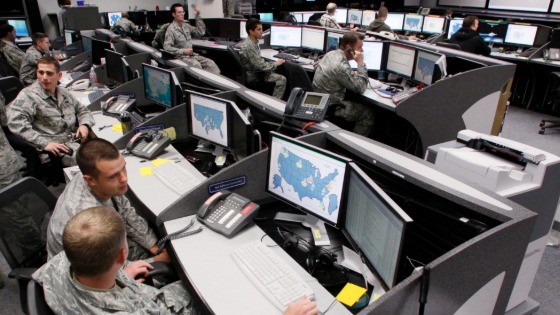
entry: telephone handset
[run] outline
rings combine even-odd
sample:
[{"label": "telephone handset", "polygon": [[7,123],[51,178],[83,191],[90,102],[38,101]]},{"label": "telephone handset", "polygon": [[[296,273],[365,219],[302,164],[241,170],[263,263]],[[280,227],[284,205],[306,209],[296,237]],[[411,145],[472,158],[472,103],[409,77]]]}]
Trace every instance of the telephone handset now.
[{"label": "telephone handset", "polygon": [[86,70],[90,68],[89,61],[87,60],[82,60],[72,67],[72,68],[69,72],[85,71]]},{"label": "telephone handset", "polygon": [[106,114],[120,116],[123,112],[127,111],[131,111],[134,107],[136,103],[136,100],[128,95],[120,95],[116,96],[113,96],[101,103],[101,108],[103,113]]},{"label": "telephone handset", "polygon": [[87,89],[90,85],[90,82],[88,78],[84,78],[86,79],[81,79],[76,81],[71,84],[70,89],[73,90],[83,90]]},{"label": "telephone handset", "polygon": [[319,122],[323,120],[328,108],[329,95],[324,93],[306,92],[300,88],[297,87],[292,89],[286,105],[284,115],[290,117],[296,118],[309,121],[315,121]]},{"label": "telephone handset", "polygon": [[171,141],[169,137],[163,136],[161,131],[150,130],[138,133],[131,138],[126,147],[126,150],[130,153],[136,156],[150,160],[154,159],[156,157],[163,152],[165,148],[169,145]]},{"label": "telephone handset", "polygon": [[260,206],[252,202],[248,199],[237,194],[227,190],[223,190],[210,196],[199,209],[197,213],[198,220],[212,230],[224,235],[229,238],[235,235],[257,215]]}]

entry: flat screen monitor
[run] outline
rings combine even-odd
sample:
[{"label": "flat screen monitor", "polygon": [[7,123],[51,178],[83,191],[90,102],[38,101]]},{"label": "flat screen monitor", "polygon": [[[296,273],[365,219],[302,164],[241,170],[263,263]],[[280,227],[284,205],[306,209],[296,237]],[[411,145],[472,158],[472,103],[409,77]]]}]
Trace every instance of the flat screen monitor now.
[{"label": "flat screen monitor", "polygon": [[82,36],[82,47],[84,52],[87,51],[92,51],[92,43],[93,39],[90,37],[86,36]]},{"label": "flat screen monitor", "polygon": [[276,47],[293,47],[297,48],[301,47],[302,30],[302,26],[288,26],[272,25],[270,29],[270,45]]},{"label": "flat screen monitor", "polygon": [[344,203],[345,217],[341,229],[352,245],[361,255],[365,259],[366,263],[379,277],[386,291],[396,285],[399,268],[407,226],[412,223],[412,219],[372,180],[358,167],[353,163],[349,163],[349,174],[347,182],[347,192]]},{"label": "flat screen monitor", "polygon": [[423,25],[422,29],[422,33],[433,34],[439,34],[444,32],[445,22],[445,18],[440,16],[425,16]]},{"label": "flat screen monitor", "polygon": [[338,49],[339,47],[339,43],[344,34],[330,31],[327,31],[326,50],[327,52]]},{"label": "flat screen monitor", "polygon": [[120,12],[109,12],[107,13],[108,17],[109,26],[112,27],[114,26],[115,22],[122,18],[122,13]]},{"label": "flat screen monitor", "polygon": [[447,39],[451,39],[452,35],[457,32],[462,28],[463,18],[455,18],[449,21],[449,23],[447,37]]},{"label": "flat screen monitor", "polygon": [[375,20],[376,16],[376,11],[368,10],[364,10],[362,16],[362,25],[364,26],[368,26]]},{"label": "flat screen monitor", "polygon": [[533,46],[537,34],[538,26],[529,25],[509,24],[507,28],[505,39],[505,43],[517,45],[522,46]]},{"label": "flat screen monitor", "polygon": [[248,36],[248,34],[246,30],[246,20],[241,20],[240,23],[239,30],[240,28],[240,33],[239,35],[240,39],[246,39]]},{"label": "flat screen monitor", "polygon": [[110,50],[106,50],[105,52],[107,77],[112,80],[116,82],[121,84],[125,82],[124,77],[124,73],[125,69],[123,65],[122,59],[123,55],[117,52]]},{"label": "flat screen monitor", "polygon": [[273,14],[272,12],[268,12],[266,13],[259,13],[258,12],[260,21],[272,22],[273,20]]},{"label": "flat screen monitor", "polygon": [[423,15],[413,14],[406,14],[403,27],[403,30],[413,32],[421,32],[423,23],[424,17]]},{"label": "flat screen monitor", "polygon": [[362,24],[362,14],[363,14],[362,10],[353,9],[349,9],[348,11],[347,20],[347,24],[351,24],[360,25]]},{"label": "flat screen monitor", "polygon": [[146,25],[147,23],[147,11],[129,11],[128,14],[129,14],[129,18],[128,19],[138,26]]},{"label": "flat screen monitor", "polygon": [[294,16],[294,17],[298,23],[303,23],[303,13],[301,12],[291,12],[290,15]]},{"label": "flat screen monitor", "polygon": [[271,131],[271,140],[269,149],[266,188],[267,192],[311,216],[319,219],[334,226],[338,226],[342,217],[343,209],[341,209],[347,167],[349,160],[330,152],[311,145]]},{"label": "flat screen monitor", "polygon": [[105,58],[105,50],[107,49],[111,50],[112,46],[110,42],[104,41],[98,39],[92,38],[91,41],[92,61],[94,65],[101,65],[101,58]]},{"label": "flat screen monitor", "polygon": [[489,9],[514,10],[536,12],[546,12],[548,11],[551,0],[533,0],[529,1],[509,0],[489,0],[488,5]]},{"label": "flat screen monitor", "polygon": [[177,81],[174,72],[149,65],[143,63],[142,68],[145,98],[148,100],[164,106],[168,108],[175,106],[176,92],[175,86]]},{"label": "flat screen monitor", "polygon": [[308,23],[309,20],[314,13],[315,15],[315,12],[303,12],[302,23]]},{"label": "flat screen monitor", "polygon": [[407,78],[411,78],[413,73],[416,49],[411,47],[397,44],[393,43],[390,43],[386,68],[386,70],[392,73],[397,74],[403,77]]},{"label": "flat screen monitor", "polygon": [[8,24],[9,24],[15,28],[17,38],[18,37],[28,37],[30,36],[26,21],[25,19],[8,19]]},{"label": "flat screen monitor", "polygon": [[479,23],[478,32],[485,42],[500,43],[504,43],[505,38],[507,30],[508,24],[507,22],[495,21],[484,20],[480,20]]},{"label": "flat screen monitor", "polygon": [[381,70],[383,51],[383,41],[363,41],[363,47],[364,61],[366,64],[368,70],[373,70],[377,71]]},{"label": "flat screen monitor", "polygon": [[428,85],[433,84],[434,74],[434,70],[437,61],[441,58],[441,54],[431,52],[422,50],[418,50],[416,58],[415,69],[413,79],[418,82]]},{"label": "flat screen monitor", "polygon": [[66,45],[70,45],[77,41],[81,39],[81,35],[79,31],[71,30],[66,29],[64,32],[65,38],[65,43]]},{"label": "flat screen monitor", "polygon": [[229,105],[230,101],[198,93],[190,93],[188,105],[188,117],[189,129],[192,136],[223,148],[230,148],[230,118]]},{"label": "flat screen monitor", "polygon": [[337,23],[345,23],[347,19],[348,11],[348,9],[344,8],[337,8],[335,11],[334,17]]},{"label": "flat screen monitor", "polygon": [[401,13],[389,13],[385,22],[393,31],[398,31],[403,30],[403,27],[405,14]]},{"label": "flat screen monitor", "polygon": [[535,37],[535,40],[533,44],[534,47],[540,47],[547,43],[549,40],[551,34],[552,28],[547,26],[542,25],[538,25],[538,29],[537,33]]},{"label": "flat screen monitor", "polygon": [[301,47],[311,50],[317,51],[321,51],[321,52],[325,50],[325,28],[319,28],[304,26],[302,29],[302,38]]}]

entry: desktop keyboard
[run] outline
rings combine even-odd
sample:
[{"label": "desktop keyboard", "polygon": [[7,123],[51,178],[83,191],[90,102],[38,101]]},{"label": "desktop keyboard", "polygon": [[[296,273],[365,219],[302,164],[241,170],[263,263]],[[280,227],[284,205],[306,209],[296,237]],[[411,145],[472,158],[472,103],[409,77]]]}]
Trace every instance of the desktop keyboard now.
[{"label": "desktop keyboard", "polygon": [[392,99],[394,103],[397,103],[409,97],[413,94],[419,91],[418,90],[416,87],[415,87],[414,87],[395,93],[392,97]]},{"label": "desktop keyboard", "polygon": [[314,293],[307,283],[289,266],[269,248],[260,241],[253,241],[233,251],[232,254],[234,260],[244,273],[253,283],[280,311],[284,311],[290,303],[302,298],[305,295],[311,299],[314,299]]},{"label": "desktop keyboard", "polygon": [[131,117],[132,129],[135,129],[138,125],[142,124],[145,120],[145,118],[141,115],[135,111],[130,111],[129,113],[130,119]]},{"label": "desktop keyboard", "polygon": [[103,96],[108,92],[103,90],[98,89],[88,94],[88,98],[90,103],[92,103],[98,99]]},{"label": "desktop keyboard", "polygon": [[78,79],[81,76],[86,72],[77,71],[75,72],[71,72],[70,75],[71,79],[74,80]]},{"label": "desktop keyboard", "polygon": [[293,55],[286,53],[281,52],[279,53],[274,55],[273,57],[282,59],[289,60],[298,59],[298,56]]},{"label": "desktop keyboard", "polygon": [[178,164],[174,162],[167,162],[152,168],[154,173],[159,180],[163,183],[169,188],[178,194],[182,195],[200,183],[200,179]]}]

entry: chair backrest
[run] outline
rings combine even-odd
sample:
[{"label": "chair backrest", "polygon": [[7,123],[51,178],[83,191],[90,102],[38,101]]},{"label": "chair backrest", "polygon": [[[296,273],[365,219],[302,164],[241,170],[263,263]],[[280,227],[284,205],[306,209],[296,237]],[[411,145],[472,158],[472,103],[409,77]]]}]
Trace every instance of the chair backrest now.
[{"label": "chair backrest", "polygon": [[318,26],[322,26],[320,22],[317,20],[309,20],[307,24],[309,25]]},{"label": "chair backrest", "polygon": [[459,44],[454,43],[442,42],[438,42],[437,41],[436,46],[439,46],[454,49],[458,50],[462,50]]},{"label": "chair backrest", "polygon": [[295,87],[299,87],[306,91],[313,91],[312,83],[304,68],[300,65],[287,61],[284,64],[288,86],[288,90],[291,91]]},{"label": "chair backrest", "polygon": [[164,39],[165,41],[165,35],[170,23],[166,23],[160,27],[161,28],[157,30],[153,40],[152,41],[152,47],[159,49],[163,49]]},{"label": "chair backrest", "polygon": [[9,64],[7,59],[2,51],[0,51],[0,77],[14,76],[19,77],[19,69],[15,69]]},{"label": "chair backrest", "polygon": [[112,30],[117,34],[124,38],[128,37],[128,33],[127,32],[121,25],[116,25],[118,26],[114,26]]},{"label": "chair backrest", "polygon": [[27,299],[28,315],[49,315],[54,314],[46,302],[43,289],[41,285],[35,281],[29,281],[27,288]]},{"label": "chair backrest", "polygon": [[13,76],[4,77],[0,78],[0,91],[3,95],[5,99],[5,104],[7,105],[12,102],[23,88],[23,85],[19,78]]},{"label": "chair backrest", "polygon": [[[314,21],[319,21],[320,19],[324,14],[324,12],[319,12],[321,13],[315,13],[312,15],[311,15],[309,19],[308,18],[308,24],[310,24],[309,22]],[[321,25],[320,23],[317,25]],[[318,24],[314,24],[312,25],[316,25]]]},{"label": "chair backrest", "polygon": [[233,57],[234,61],[236,81],[244,85],[246,85],[247,81],[246,74],[241,63],[238,48],[234,45],[229,45],[227,49],[228,49],[228,53]]}]

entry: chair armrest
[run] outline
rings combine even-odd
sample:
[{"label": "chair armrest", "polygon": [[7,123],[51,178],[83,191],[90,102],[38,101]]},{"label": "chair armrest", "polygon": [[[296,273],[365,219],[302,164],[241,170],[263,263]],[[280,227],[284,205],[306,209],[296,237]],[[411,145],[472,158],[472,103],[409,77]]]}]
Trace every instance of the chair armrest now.
[{"label": "chair armrest", "polygon": [[150,263],[154,268],[148,271],[146,278],[147,278],[164,275],[173,275],[176,273],[175,272],[173,268],[170,264],[163,262],[159,261],[155,261],[155,262]]},{"label": "chair armrest", "polygon": [[16,268],[11,271],[8,276],[10,278],[14,278],[20,280],[32,280],[32,275],[36,270],[37,272],[38,268]]}]

